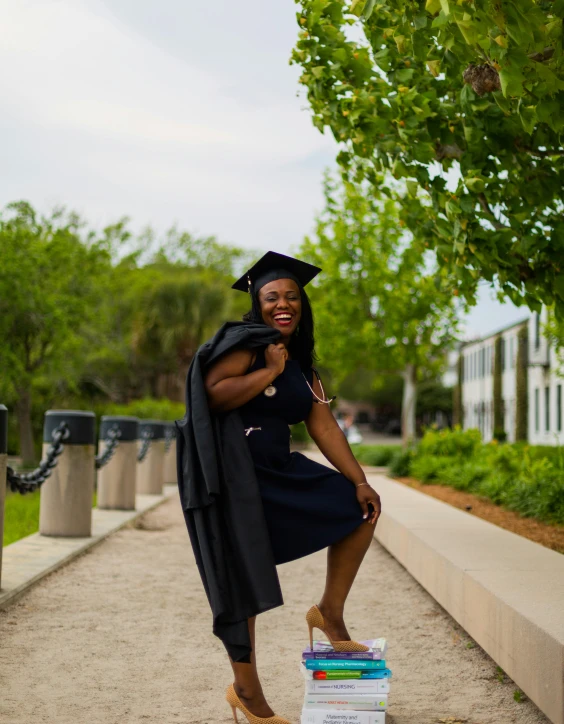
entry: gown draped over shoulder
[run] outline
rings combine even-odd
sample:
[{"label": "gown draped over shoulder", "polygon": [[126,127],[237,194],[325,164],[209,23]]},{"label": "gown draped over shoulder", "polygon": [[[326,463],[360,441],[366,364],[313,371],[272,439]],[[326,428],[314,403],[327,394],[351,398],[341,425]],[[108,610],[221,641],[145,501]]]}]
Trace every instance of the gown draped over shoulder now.
[{"label": "gown draped over shoulder", "polygon": [[[248,434],[247,439],[258,481],[268,530],[276,564],[292,561],[324,548],[344,538],[363,522],[362,511],[357,499],[354,484],[340,473],[310,459],[298,452],[290,452],[290,430],[288,426],[305,420],[314,404],[313,396],[297,360],[287,360],[284,371],[272,383],[276,391],[273,395],[261,393],[238,409]],[[258,351],[256,357],[247,374],[265,366],[264,349]],[[309,384],[313,385],[313,369],[305,373]]]}]

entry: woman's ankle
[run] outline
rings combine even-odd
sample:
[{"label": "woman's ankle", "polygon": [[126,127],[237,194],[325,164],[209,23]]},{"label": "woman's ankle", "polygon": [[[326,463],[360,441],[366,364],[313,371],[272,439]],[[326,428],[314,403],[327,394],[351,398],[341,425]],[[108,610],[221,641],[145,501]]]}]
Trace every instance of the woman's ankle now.
[{"label": "woman's ankle", "polygon": [[235,681],[233,685],[236,693],[241,699],[252,700],[263,698],[264,700],[264,696],[260,682],[251,684],[249,683],[240,683]]},{"label": "woman's ankle", "polygon": [[336,607],[332,605],[326,603],[322,601],[318,604],[318,608],[323,616],[323,617],[332,622],[339,623],[344,622],[344,607]]}]

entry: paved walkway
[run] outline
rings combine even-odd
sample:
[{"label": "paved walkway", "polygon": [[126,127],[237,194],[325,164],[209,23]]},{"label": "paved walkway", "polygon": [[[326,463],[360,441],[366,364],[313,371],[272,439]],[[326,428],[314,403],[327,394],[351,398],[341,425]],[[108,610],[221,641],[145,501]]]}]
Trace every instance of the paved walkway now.
[{"label": "paved walkway", "polygon": [[[221,644],[210,634],[210,613],[193,559],[177,498],[173,498],[49,577],[0,613],[0,721],[5,724],[226,724],[233,719],[222,693],[232,677]],[[514,685],[497,677],[495,664],[489,659],[386,551],[375,541],[360,572],[348,605],[347,618],[352,634],[361,637],[385,635],[390,642],[389,661],[394,673],[389,724],[431,724],[442,721],[473,724],[546,723],[547,719],[529,702],[514,702]],[[297,664],[308,635],[303,614],[319,597],[324,581],[324,552],[279,567],[286,605],[258,618],[259,664],[266,692],[275,711],[298,723],[304,686]]]}]

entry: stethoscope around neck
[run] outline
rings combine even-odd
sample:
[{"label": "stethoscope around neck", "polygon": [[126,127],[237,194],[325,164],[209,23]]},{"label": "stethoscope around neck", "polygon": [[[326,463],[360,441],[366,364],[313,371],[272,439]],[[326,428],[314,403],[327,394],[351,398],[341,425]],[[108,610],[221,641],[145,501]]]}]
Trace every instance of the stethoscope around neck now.
[{"label": "stethoscope around neck", "polygon": [[332,396],[331,398],[327,398],[321,380],[320,376],[318,372],[315,368],[312,368],[319,383],[323,397],[323,399],[319,397],[313,389],[303,372],[301,372],[306,382],[314,397],[314,402],[324,404],[329,404],[336,399],[336,395]]},{"label": "stethoscope around neck", "polygon": [[[316,403],[325,404],[329,404],[336,399],[336,394],[330,398],[327,398],[320,376],[316,368],[312,368],[315,375],[319,383],[323,398],[319,397],[310,384],[302,370],[302,375],[313,396],[313,401]],[[263,394],[267,397],[272,397],[277,394],[277,388],[272,384],[265,389]]]}]

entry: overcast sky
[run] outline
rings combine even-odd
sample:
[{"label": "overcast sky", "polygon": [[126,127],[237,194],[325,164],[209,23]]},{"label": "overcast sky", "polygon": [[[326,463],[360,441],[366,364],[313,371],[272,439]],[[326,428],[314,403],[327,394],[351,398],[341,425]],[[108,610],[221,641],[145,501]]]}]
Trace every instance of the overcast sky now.
[{"label": "overcast sky", "polygon": [[[315,213],[322,208],[321,180],[324,169],[333,163],[336,146],[329,135],[321,135],[311,124],[305,97],[298,97],[298,69],[287,64],[297,32],[294,0],[216,0],[212,3],[187,0],[0,0],[0,96],[3,102],[0,117],[0,205],[23,197],[43,211],[59,203],[78,211],[97,227],[127,214],[136,230],[150,224],[160,232],[174,224],[196,233],[217,235],[222,241],[263,250],[291,251],[311,229]],[[468,320],[468,334],[483,334],[527,315],[525,310],[492,302],[487,291]]]}]

